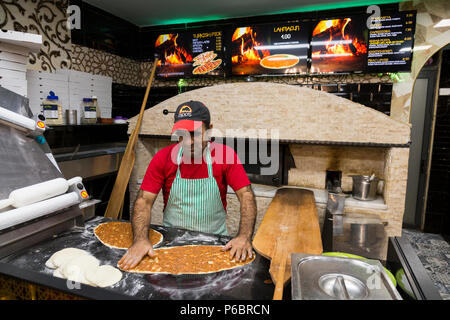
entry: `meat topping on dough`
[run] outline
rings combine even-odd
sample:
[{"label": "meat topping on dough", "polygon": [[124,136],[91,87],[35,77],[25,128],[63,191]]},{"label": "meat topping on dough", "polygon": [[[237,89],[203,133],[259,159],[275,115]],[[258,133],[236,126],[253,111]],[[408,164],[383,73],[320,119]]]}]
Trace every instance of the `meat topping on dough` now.
[{"label": "meat topping on dough", "polygon": [[[204,245],[190,245],[186,246],[181,246],[166,248],[155,249],[156,256],[152,258],[145,256],[141,262],[134,268],[126,271],[137,273],[157,273],[180,274],[199,274],[216,272],[226,270],[245,265],[252,262],[255,258],[255,254],[252,255],[252,259],[248,259],[243,262],[237,262],[230,259],[228,251],[222,251],[222,246]],[[162,258],[157,258],[162,256]]]}]

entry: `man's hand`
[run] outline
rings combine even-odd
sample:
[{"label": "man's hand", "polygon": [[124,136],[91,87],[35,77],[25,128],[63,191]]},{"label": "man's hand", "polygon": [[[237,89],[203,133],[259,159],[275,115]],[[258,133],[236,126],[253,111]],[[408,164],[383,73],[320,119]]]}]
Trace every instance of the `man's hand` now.
[{"label": "man's hand", "polygon": [[231,258],[232,260],[234,256],[236,261],[244,261],[248,258],[251,259],[253,255],[252,245],[251,244],[249,239],[245,236],[237,236],[228,242],[222,249],[222,251],[225,251],[230,250],[230,260]]},{"label": "man's hand", "polygon": [[139,190],[137,198],[134,205],[134,209],[132,217],[133,245],[128,249],[126,254],[121,259],[118,263],[119,267],[125,270],[136,267],[147,253],[150,257],[156,256],[149,239],[149,229],[151,217],[151,209],[158,194],[156,194],[142,190]]},{"label": "man's hand", "polygon": [[155,253],[151,244],[150,241],[145,240],[141,240],[136,242],[130,247],[125,255],[121,259],[118,263],[119,267],[125,270],[131,269],[138,265],[140,261],[144,258],[145,255],[149,255],[150,257],[154,257]]},{"label": "man's hand", "polygon": [[252,258],[253,254],[251,242],[251,238],[253,233],[257,210],[256,207],[256,203],[253,192],[250,185],[249,185],[235,191],[240,202],[241,208],[241,217],[240,221],[239,232],[237,236],[231,240],[223,247],[222,251],[230,250],[230,259],[236,258],[236,261],[244,261],[248,258]]}]

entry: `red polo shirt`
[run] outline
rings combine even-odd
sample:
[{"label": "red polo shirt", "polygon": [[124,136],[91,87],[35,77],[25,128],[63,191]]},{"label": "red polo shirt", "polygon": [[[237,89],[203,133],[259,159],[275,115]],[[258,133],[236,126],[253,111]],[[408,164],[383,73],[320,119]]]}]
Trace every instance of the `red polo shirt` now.
[{"label": "red polo shirt", "polygon": [[[251,184],[242,165],[237,155],[233,149],[225,145],[213,142],[211,142],[210,146],[213,174],[219,189],[223,205],[226,211],[227,204],[226,200],[227,192],[227,186],[230,185],[233,190],[236,191]],[[181,146],[177,143],[159,150],[152,159],[148,167],[140,189],[153,193],[158,194],[161,189],[163,190],[164,208],[166,207],[172,183],[176,176],[177,168],[176,158],[180,147]],[[204,156],[201,163],[189,163],[182,157],[180,168],[181,178],[190,179],[200,179],[209,177],[205,158]]]}]

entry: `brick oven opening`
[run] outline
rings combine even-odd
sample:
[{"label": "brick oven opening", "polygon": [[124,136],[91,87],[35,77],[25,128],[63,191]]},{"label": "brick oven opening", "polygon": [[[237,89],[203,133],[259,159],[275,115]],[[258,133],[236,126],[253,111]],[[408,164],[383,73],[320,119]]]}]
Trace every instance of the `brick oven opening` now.
[{"label": "brick oven opening", "polygon": [[228,138],[220,142],[234,149],[243,165],[249,179],[253,183],[274,186],[288,185],[288,173],[290,168],[295,168],[295,163],[289,148],[289,144],[276,142],[278,147],[273,148],[273,142],[269,140],[241,139],[237,138]]}]

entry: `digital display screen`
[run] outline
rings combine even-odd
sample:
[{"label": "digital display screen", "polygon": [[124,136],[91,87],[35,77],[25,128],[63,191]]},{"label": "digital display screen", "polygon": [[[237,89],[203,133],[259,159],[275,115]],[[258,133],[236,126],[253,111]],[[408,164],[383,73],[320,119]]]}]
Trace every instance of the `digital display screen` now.
[{"label": "digital display screen", "polygon": [[157,66],[156,75],[163,78],[183,78],[213,76],[235,75],[291,75],[347,73],[410,72],[413,51],[416,13],[412,11],[405,12],[366,16],[350,16],[325,20],[270,23],[258,24],[240,27],[233,27],[225,32],[214,27],[205,30],[160,34],[155,41],[155,53],[160,60]]},{"label": "digital display screen", "polygon": [[350,72],[364,72],[367,59],[367,29],[364,24],[365,22],[363,18],[349,17],[345,18],[323,20],[316,22],[312,31],[311,42],[311,66],[310,73],[327,73]]},{"label": "digital display screen", "polygon": [[294,74],[302,74],[307,73],[307,64],[309,44],[310,24],[306,22],[292,23],[265,24],[235,28],[231,40],[231,56],[232,74],[237,75]]},{"label": "digital display screen", "polygon": [[165,78],[174,77],[185,77],[211,75],[224,75],[224,65],[222,35],[222,31],[212,31],[210,32],[193,32],[162,34],[158,36],[155,42],[155,52],[159,60],[156,72],[157,76]]},{"label": "digital display screen", "polygon": [[210,32],[194,32],[192,35],[192,44],[193,66],[192,74],[195,76],[200,75],[224,75],[224,68],[223,45],[222,41],[223,31],[212,31]]},{"label": "digital display screen", "polygon": [[411,71],[412,50],[414,42],[415,22],[416,15],[412,12],[403,12],[394,14],[384,15],[377,17],[369,17],[368,26],[369,30],[368,35],[368,49],[367,72],[390,72]]},{"label": "digital display screen", "polygon": [[192,43],[192,36],[187,33],[171,33],[169,34],[162,34],[158,36],[155,42],[155,52],[159,60],[156,71],[157,76],[162,77],[184,77],[192,73],[192,65],[193,59],[191,51]]}]

